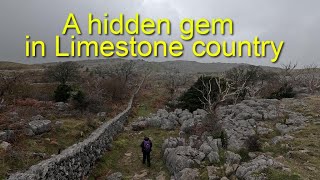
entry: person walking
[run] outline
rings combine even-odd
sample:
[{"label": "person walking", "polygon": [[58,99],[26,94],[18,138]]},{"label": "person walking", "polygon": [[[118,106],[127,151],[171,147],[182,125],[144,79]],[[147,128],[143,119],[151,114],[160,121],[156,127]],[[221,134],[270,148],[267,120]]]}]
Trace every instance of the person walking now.
[{"label": "person walking", "polygon": [[151,164],[150,161],[150,154],[152,150],[152,144],[151,140],[147,137],[145,137],[140,146],[141,146],[142,151],[143,155],[143,164],[145,164],[147,160],[147,164],[149,168]]}]

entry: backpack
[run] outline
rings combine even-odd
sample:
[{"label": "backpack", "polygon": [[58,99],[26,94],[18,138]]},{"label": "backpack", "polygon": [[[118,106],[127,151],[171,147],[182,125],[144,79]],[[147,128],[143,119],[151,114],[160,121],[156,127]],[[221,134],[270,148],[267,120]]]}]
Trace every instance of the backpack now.
[{"label": "backpack", "polygon": [[144,140],[144,151],[147,152],[151,152],[151,147],[150,140],[146,140],[148,141]]}]

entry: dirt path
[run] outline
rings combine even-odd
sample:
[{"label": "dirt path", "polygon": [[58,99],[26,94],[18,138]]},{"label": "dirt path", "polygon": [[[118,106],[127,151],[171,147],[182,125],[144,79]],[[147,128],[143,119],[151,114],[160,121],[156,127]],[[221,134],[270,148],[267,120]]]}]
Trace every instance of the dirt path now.
[{"label": "dirt path", "polygon": [[[162,144],[166,138],[177,136],[177,131],[167,131],[156,129],[149,129],[144,131],[138,132],[134,132],[130,130],[127,130],[120,135],[115,139],[113,143],[112,150],[106,153],[97,164],[96,168],[93,171],[89,179],[102,179],[108,175],[117,172],[121,172],[125,179],[133,179],[133,177],[140,177],[154,179],[158,176],[162,174],[168,178],[169,176],[164,163],[161,157],[161,150]],[[151,167],[146,167],[148,166],[142,164],[142,155],[140,147],[139,147],[145,135],[149,136],[152,140],[153,144],[153,150],[151,154]]]},{"label": "dirt path", "polygon": [[[133,179],[134,176],[144,179],[148,178],[153,179],[160,175],[165,176],[168,180],[169,175],[161,156],[161,152],[162,144],[166,138],[178,136],[178,130],[174,131],[169,131],[149,128],[140,132],[131,131],[129,127],[126,127],[124,132],[114,139],[111,151],[106,152],[102,158],[98,161],[89,178],[90,179],[102,179],[111,174],[117,172],[122,172],[124,179]],[[167,100],[166,97],[167,96],[166,91],[159,89],[153,89],[148,91],[144,90],[141,91],[138,96],[132,114],[132,118],[129,118],[128,126],[139,117],[147,117],[150,113],[154,113],[163,106]],[[142,164],[142,155],[140,147],[140,144],[145,136],[149,136],[153,143],[153,150],[151,154],[151,167]]]}]

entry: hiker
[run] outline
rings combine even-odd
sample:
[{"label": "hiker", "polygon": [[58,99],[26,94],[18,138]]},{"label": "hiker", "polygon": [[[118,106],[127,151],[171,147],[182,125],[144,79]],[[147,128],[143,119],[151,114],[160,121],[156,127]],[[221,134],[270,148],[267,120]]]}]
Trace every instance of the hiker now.
[{"label": "hiker", "polygon": [[147,164],[149,168],[150,166],[150,153],[152,150],[152,144],[151,140],[147,137],[145,137],[143,141],[140,146],[141,146],[143,155],[143,163],[144,165],[147,159]]}]

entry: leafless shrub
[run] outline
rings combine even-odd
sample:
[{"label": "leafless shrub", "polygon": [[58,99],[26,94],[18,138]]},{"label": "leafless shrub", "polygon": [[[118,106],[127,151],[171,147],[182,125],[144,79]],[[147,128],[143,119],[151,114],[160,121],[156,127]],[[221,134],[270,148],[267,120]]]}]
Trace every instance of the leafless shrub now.
[{"label": "leafless shrub", "polygon": [[21,83],[23,77],[21,73],[15,72],[11,73],[0,73],[0,98],[2,98],[6,95],[8,95],[12,94],[15,88],[17,87],[19,83]]},{"label": "leafless shrub", "polygon": [[60,83],[61,84],[65,84],[69,81],[73,81],[78,80],[78,79],[80,76],[80,70],[79,72],[80,67],[77,63],[73,62],[65,62],[61,63],[56,64],[58,65],[49,66],[46,68],[45,73],[46,77],[50,80],[56,81]]},{"label": "leafless shrub", "polygon": [[319,91],[320,85],[320,71],[319,67],[315,64],[305,66],[300,72],[299,75],[299,81],[300,85],[302,85],[308,88],[309,93],[315,93],[318,89]]},{"label": "leafless shrub", "polygon": [[95,71],[95,73],[99,75],[100,77],[107,78],[117,79],[122,82],[124,86],[127,85],[128,81],[131,79],[135,72],[136,63],[132,60],[131,61],[123,62],[109,65],[101,67],[98,67]]},{"label": "leafless shrub", "polygon": [[[199,99],[202,103],[207,111],[211,114],[215,114],[218,106],[227,100],[227,98],[233,97],[238,92],[234,91],[234,84],[230,83],[230,82],[225,80],[222,76],[217,77],[211,76],[209,80],[208,81],[204,78],[200,78],[200,80],[202,84],[201,89],[197,87],[195,87],[197,91],[201,93],[202,97],[203,98],[199,98]],[[215,87],[217,88],[215,90],[214,86]]]},{"label": "leafless shrub", "polygon": [[174,68],[170,69],[168,69],[165,73],[164,77],[165,81],[165,85],[169,92],[171,99],[172,100],[173,100],[176,94],[177,90],[181,87],[186,85],[189,79],[188,75],[180,72],[178,69]]},{"label": "leafless shrub", "polygon": [[281,65],[283,70],[278,74],[279,76],[279,80],[283,83],[290,85],[296,84],[295,83],[297,79],[297,73],[296,75],[295,71],[298,65],[298,63],[293,63],[292,61],[288,62],[290,63],[284,64]]}]

